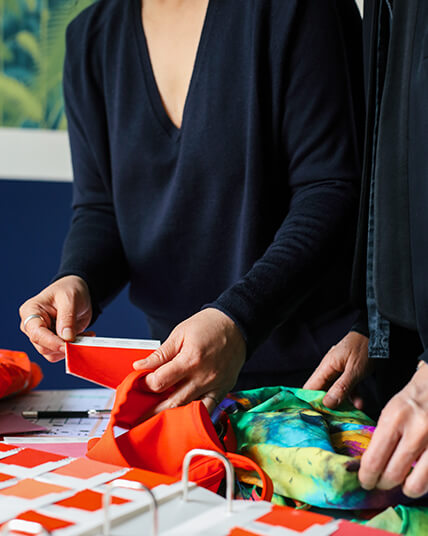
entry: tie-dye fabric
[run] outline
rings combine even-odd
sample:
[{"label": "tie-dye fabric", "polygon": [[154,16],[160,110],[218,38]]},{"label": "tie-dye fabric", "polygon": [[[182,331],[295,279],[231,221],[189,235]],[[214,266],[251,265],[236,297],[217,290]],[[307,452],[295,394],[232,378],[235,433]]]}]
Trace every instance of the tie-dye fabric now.
[{"label": "tie-dye fabric", "polygon": [[[229,405],[228,412],[237,440],[237,451],[255,460],[274,481],[275,493],[319,507],[347,509],[382,508],[402,502],[404,498],[399,490],[367,492],[360,487],[357,474],[361,455],[367,447],[376,423],[346,402],[337,410],[329,410],[321,403],[325,392],[290,388],[280,386],[237,392],[227,396],[237,403],[234,408]],[[257,483],[257,479],[249,477],[246,482],[253,484]]]},{"label": "tie-dye fabric", "polygon": [[394,508],[390,507],[380,514],[370,520],[370,521],[363,523],[367,526],[380,529],[387,530],[393,533],[408,536],[420,536],[428,534],[428,507],[408,507],[400,505]]}]

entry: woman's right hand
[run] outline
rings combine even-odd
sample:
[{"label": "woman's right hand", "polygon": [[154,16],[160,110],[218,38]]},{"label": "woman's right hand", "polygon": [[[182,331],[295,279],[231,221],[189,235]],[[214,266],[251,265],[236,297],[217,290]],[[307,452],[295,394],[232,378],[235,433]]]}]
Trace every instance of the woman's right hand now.
[{"label": "woman's right hand", "polygon": [[[21,321],[20,330],[27,335],[38,352],[51,362],[57,362],[65,357],[65,348],[64,341],[73,341],[78,333],[82,333],[88,326],[92,316],[92,306],[88,287],[85,281],[78,276],[70,275],[57,280],[31,299],[27,300],[19,309]],[[38,315],[28,320],[24,326],[25,321],[32,315]]]}]

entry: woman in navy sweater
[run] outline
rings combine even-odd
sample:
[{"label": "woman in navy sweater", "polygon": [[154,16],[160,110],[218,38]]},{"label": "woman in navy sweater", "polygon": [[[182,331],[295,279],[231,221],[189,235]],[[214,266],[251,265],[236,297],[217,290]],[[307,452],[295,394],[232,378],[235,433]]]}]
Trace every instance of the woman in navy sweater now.
[{"label": "woman in navy sweater", "polygon": [[41,354],[52,362],[64,357],[64,343],[82,332],[128,281],[131,301],[146,313],[153,336],[165,341],[158,351],[137,367],[157,368],[146,380],[150,388],[160,392],[175,384],[176,390],[162,407],[181,405],[199,397],[211,409],[232,387],[253,387],[266,384],[302,384],[330,346],[348,329],[353,318],[347,300],[360,171],[357,122],[362,120],[360,92],[351,80],[360,80],[360,18],[353,0],[142,0],[101,0],[76,18],[68,28],[64,88],[74,171],[74,214],[56,281],[21,307],[22,327]]}]

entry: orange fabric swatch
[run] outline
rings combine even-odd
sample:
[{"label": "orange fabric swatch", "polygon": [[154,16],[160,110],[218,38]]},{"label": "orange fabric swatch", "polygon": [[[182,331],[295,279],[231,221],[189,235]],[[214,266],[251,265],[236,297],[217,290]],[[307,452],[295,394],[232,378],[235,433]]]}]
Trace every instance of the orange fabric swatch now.
[{"label": "orange fabric swatch", "polygon": [[[87,511],[94,511],[98,510],[102,508],[102,500],[103,496],[101,493],[90,490],[84,490],[77,493],[73,496],[55,503],[56,505],[65,507],[74,508]],[[112,504],[121,504],[129,502],[128,500],[116,497],[112,497]]]},{"label": "orange fabric swatch", "polygon": [[15,477],[1,473],[0,474],[0,482],[2,482],[15,478]]},{"label": "orange fabric swatch", "polygon": [[68,488],[54,484],[39,481],[31,479],[23,479],[14,485],[0,490],[0,494],[10,496],[19,497],[25,499],[33,499],[53,493],[59,493],[70,490]]},{"label": "orange fabric swatch", "polygon": [[[117,389],[116,396],[109,423],[101,439],[89,440],[87,457],[103,462],[116,464],[125,467],[132,467],[159,474],[159,484],[164,476],[168,477],[165,483],[171,478],[178,481],[181,477],[183,458],[188,451],[197,448],[212,450],[226,455],[234,465],[250,471],[257,471],[263,483],[262,500],[271,500],[273,485],[269,478],[256,463],[245,457],[232,453],[227,453],[220,442],[207,410],[201,401],[195,401],[185,406],[164,410],[159,414],[151,416],[154,407],[162,400],[169,396],[169,392],[158,394],[148,390],[144,377],[151,371],[135,371],[129,374]],[[224,474],[223,464],[216,459],[199,456],[193,459],[189,471],[189,479],[201,486],[216,492]],[[127,429],[122,435],[115,437],[115,426]]]},{"label": "orange fabric swatch", "polygon": [[4,464],[15,465],[27,468],[32,468],[43,464],[49,462],[53,462],[65,459],[67,457],[59,455],[34,449],[26,448],[11,456],[1,459],[0,463]]},{"label": "orange fabric swatch", "polygon": [[280,526],[292,529],[298,532],[302,532],[308,528],[315,524],[323,525],[331,522],[334,518],[323,515],[303,510],[297,510],[291,507],[274,505],[273,504],[272,511],[257,519],[258,522],[276,526]]},{"label": "orange fabric swatch", "polygon": [[40,368],[37,364],[30,362],[26,353],[2,349],[0,349],[0,398],[19,393],[24,393],[29,391],[39,384],[43,376]]},{"label": "orange fabric swatch", "polygon": [[105,473],[113,473],[123,469],[123,467],[113,465],[84,458],[79,458],[53,471],[51,473],[83,479],[85,479]]},{"label": "orange fabric swatch", "polygon": [[145,470],[141,469],[132,469],[124,475],[117,479],[129,480],[139,482],[150,488],[156,487],[161,484],[171,484],[177,482],[178,478],[169,477],[166,475],[161,475],[158,473]]},{"label": "orange fabric swatch", "polygon": [[75,524],[71,522],[55,518],[30,510],[19,515],[16,519],[17,519],[39,523],[46,529],[49,531],[52,531],[68,527]]},{"label": "orange fabric swatch", "polygon": [[[88,457],[100,461],[112,463],[126,467],[134,467],[175,477],[180,478],[182,461],[186,452],[193,448],[209,448],[218,452],[223,452],[222,446],[218,439],[203,402],[197,401],[185,406],[166,410],[148,419],[147,418],[153,407],[167,397],[169,393],[156,394],[147,390],[145,379],[148,371],[130,373],[118,389],[109,425],[101,439],[89,441]],[[115,425],[130,430],[116,438],[114,434]],[[214,459],[215,465],[219,463]]]}]

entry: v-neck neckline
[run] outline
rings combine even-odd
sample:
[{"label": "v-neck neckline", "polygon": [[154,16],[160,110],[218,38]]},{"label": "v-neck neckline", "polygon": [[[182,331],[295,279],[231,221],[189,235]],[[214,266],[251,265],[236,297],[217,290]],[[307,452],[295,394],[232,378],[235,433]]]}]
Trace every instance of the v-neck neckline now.
[{"label": "v-neck neckline", "polygon": [[142,5],[141,0],[133,0],[134,8],[134,14],[133,18],[135,22],[134,26],[146,88],[148,93],[150,102],[154,113],[163,128],[170,137],[177,141],[180,137],[185,125],[192,93],[195,84],[199,73],[207,41],[215,4],[215,0],[208,0],[208,3],[194,62],[191,76],[184,104],[181,124],[180,128],[175,125],[165,109],[155,77],[143,24],[141,13],[141,9]]}]

